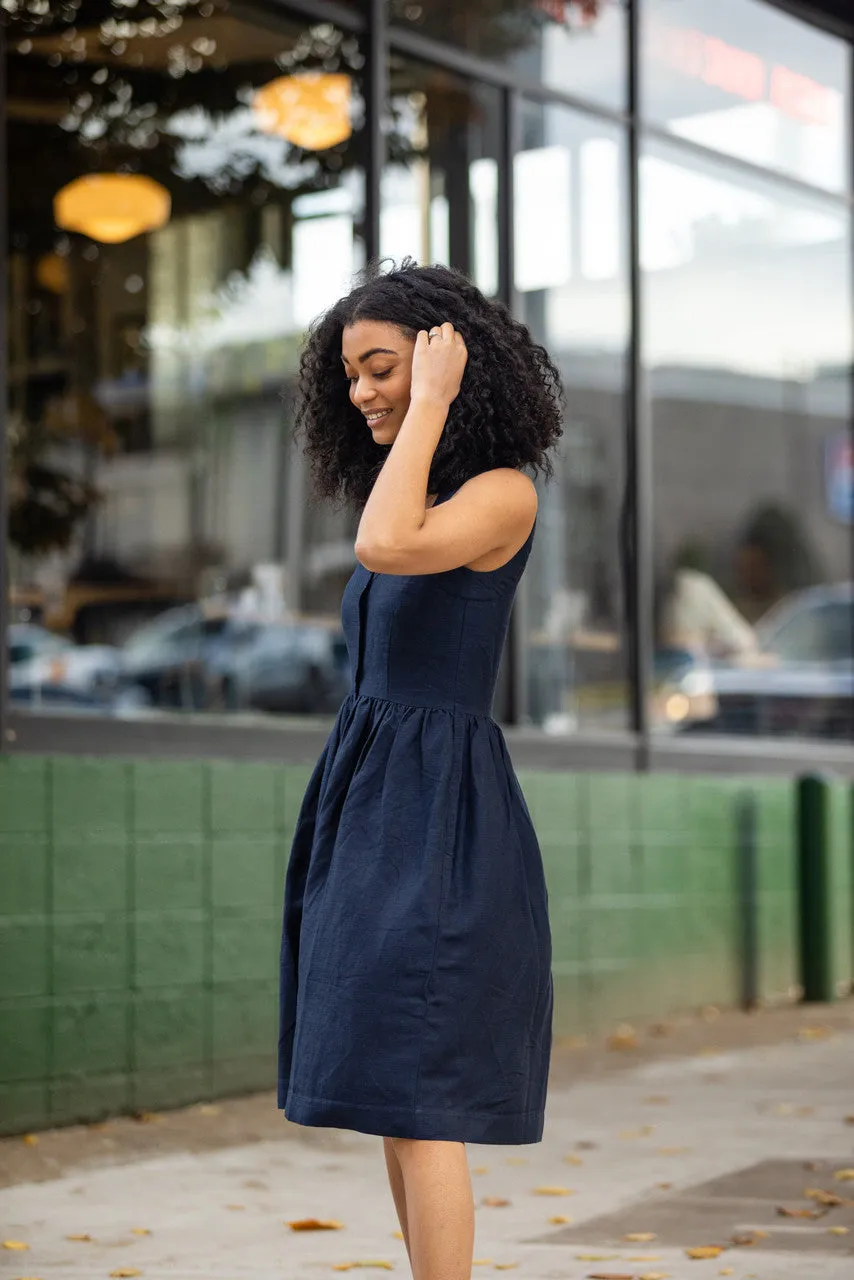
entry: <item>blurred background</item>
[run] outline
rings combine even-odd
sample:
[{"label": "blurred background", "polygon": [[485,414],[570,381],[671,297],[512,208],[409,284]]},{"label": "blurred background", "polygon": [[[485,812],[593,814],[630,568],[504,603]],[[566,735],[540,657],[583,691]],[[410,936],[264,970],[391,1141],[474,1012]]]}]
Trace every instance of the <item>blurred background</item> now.
[{"label": "blurred background", "polygon": [[851,740],[854,729],[852,550],[852,409],[851,44],[842,36],[764,0],[643,0],[632,15],[621,0],[472,0],[460,5],[193,0],[5,0],[7,149],[7,699],[12,712],[113,717],[333,714],[350,681],[337,610],[353,561],[354,518],[314,502],[290,432],[301,335],[371,255],[449,263],[469,271],[486,294],[506,299],[557,360],[567,386],[567,425],[553,483],[541,486],[538,537],[516,609],[496,706],[498,718],[558,738],[692,734]]}]

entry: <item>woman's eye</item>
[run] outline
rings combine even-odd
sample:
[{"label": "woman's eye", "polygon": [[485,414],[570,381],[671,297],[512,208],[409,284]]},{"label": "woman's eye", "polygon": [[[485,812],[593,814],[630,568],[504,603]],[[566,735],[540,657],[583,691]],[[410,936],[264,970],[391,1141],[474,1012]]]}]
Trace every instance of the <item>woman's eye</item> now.
[{"label": "woman's eye", "polygon": [[377,380],[381,380],[386,378],[390,376],[391,370],[388,370],[375,373],[374,376]]}]

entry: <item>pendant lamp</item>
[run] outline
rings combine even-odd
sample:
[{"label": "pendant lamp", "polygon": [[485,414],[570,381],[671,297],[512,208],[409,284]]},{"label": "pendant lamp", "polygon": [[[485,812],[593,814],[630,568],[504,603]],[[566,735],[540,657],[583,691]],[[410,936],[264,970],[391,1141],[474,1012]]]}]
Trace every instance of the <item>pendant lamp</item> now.
[{"label": "pendant lamp", "polygon": [[60,190],[54,198],[54,216],[56,224],[63,229],[81,233],[96,241],[112,244],[121,243],[145,232],[160,228],[170,219],[171,199],[167,189],[149,177],[135,174],[105,174],[87,175],[76,179]]},{"label": "pendant lamp", "polygon": [[306,150],[321,151],[341,143],[351,136],[352,128],[350,118],[351,80],[349,75],[340,73],[302,72],[272,80],[255,93],[252,104],[259,128],[264,132],[277,135]]}]

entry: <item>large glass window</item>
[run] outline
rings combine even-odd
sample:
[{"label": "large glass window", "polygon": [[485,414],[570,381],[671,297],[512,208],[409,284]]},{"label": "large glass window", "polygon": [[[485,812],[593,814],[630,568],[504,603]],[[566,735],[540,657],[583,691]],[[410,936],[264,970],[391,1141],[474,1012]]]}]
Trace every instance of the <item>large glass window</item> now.
[{"label": "large glass window", "polygon": [[500,133],[500,101],[498,91],[487,86],[467,83],[440,68],[428,67],[392,54],[390,65],[390,127],[387,137],[389,158],[382,177],[380,253],[397,261],[408,255],[423,263],[440,263],[466,270],[489,297],[498,293],[498,204]]},{"label": "large glass window", "polygon": [[506,64],[523,77],[561,91],[614,108],[624,107],[627,91],[627,0],[462,0],[458,3],[430,0],[415,4],[412,0],[389,0],[389,14],[391,23],[408,26],[435,39],[456,45],[481,57]]},{"label": "large glass window", "polygon": [[291,389],[305,325],[345,289],[364,256],[361,55],[357,40],[330,25],[285,19],[276,5],[246,13],[213,0],[151,5],[84,2],[65,6],[29,5],[8,15],[9,425],[11,444],[11,702],[101,710],[232,707],[282,711],[328,711],[346,691],[346,659],[337,618],[342,586],[352,568],[352,530],[338,513],[304,508],[302,474],[290,444]]},{"label": "large glass window", "polygon": [[749,177],[660,146],[648,146],[642,165],[642,262],[646,305],[644,331],[653,421],[656,572],[654,724],[662,731],[800,735],[850,739],[854,725],[854,595],[852,583],[852,230],[849,210],[829,199],[794,194],[769,179]]},{"label": "large glass window", "polygon": [[565,429],[552,481],[541,486],[537,537],[526,574],[525,649],[530,717],[550,732],[565,733],[580,728],[625,729],[627,725],[626,653],[623,634],[624,596],[619,554],[619,519],[624,489],[626,352],[629,325],[624,138],[622,131],[559,107],[527,103],[523,119],[523,146],[514,161],[514,248],[517,313],[558,364],[567,394]]},{"label": "large glass window", "polygon": [[642,105],[647,118],[666,126],[672,133],[718,151],[786,173],[829,190],[845,190],[850,181],[850,148],[847,142],[851,108],[851,46],[761,0],[644,0],[640,10],[643,20]]}]

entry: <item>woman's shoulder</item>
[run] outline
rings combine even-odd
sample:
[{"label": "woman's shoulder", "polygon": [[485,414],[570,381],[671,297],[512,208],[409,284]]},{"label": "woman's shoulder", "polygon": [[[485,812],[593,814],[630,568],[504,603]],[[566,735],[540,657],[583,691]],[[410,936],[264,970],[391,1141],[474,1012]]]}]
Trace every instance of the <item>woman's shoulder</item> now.
[{"label": "woman's shoulder", "polygon": [[537,513],[538,497],[536,487],[531,477],[521,470],[508,466],[494,468],[477,473],[457,487],[456,493],[463,491],[475,491],[494,498],[499,502],[509,501],[515,505],[520,503],[528,509],[532,517]]}]

